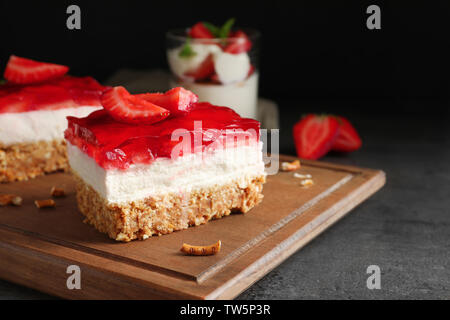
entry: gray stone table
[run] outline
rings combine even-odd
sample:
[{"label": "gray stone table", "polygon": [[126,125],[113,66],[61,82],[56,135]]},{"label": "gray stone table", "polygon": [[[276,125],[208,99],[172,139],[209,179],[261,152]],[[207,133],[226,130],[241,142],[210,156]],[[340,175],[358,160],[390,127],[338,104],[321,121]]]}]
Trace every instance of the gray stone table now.
[{"label": "gray stone table", "polygon": [[[356,114],[348,111],[341,111],[348,115],[358,128],[365,144],[361,150],[349,155],[329,154],[324,160],[338,163],[383,169],[387,175],[387,183],[384,188],[306,246],[239,296],[239,299],[450,299],[450,137],[449,114],[444,112],[442,116],[426,117],[419,114],[382,116],[363,113]],[[0,280],[0,299],[47,299],[53,297]],[[280,113],[281,125],[281,152],[293,154],[294,150],[290,134],[290,129],[301,113],[292,111]],[[367,270],[368,265],[378,265],[381,269],[381,290],[370,290],[366,288]]]}]

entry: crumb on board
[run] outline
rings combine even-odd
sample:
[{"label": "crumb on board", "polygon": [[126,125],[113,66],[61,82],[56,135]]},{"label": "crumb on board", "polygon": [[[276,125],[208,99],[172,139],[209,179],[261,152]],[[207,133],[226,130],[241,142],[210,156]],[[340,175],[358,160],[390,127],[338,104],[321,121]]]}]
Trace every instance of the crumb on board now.
[{"label": "crumb on board", "polygon": [[282,162],[281,165],[281,170],[284,171],[294,171],[300,169],[301,165],[299,160],[295,160],[291,162]]},{"label": "crumb on board", "polygon": [[11,201],[11,203],[15,206],[21,206],[23,201],[23,199],[19,196],[14,196]]},{"label": "crumb on board", "polygon": [[65,193],[64,189],[53,186],[50,191],[50,195],[53,197],[64,197],[65,195]]},{"label": "crumb on board", "polygon": [[311,179],[312,177],[312,175],[310,174],[304,174],[294,173],[294,178],[305,179]]},{"label": "crumb on board", "polygon": [[22,198],[20,196],[13,194],[1,194],[0,197],[0,206],[14,205],[15,206],[21,206],[22,202]]},{"label": "crumb on board", "polygon": [[305,179],[301,181],[300,184],[301,186],[306,187],[312,186],[314,183],[315,182],[311,179]]},{"label": "crumb on board", "polygon": [[37,208],[39,209],[44,208],[48,208],[55,207],[56,204],[55,203],[53,199],[46,199],[44,200],[35,200],[34,202]]}]

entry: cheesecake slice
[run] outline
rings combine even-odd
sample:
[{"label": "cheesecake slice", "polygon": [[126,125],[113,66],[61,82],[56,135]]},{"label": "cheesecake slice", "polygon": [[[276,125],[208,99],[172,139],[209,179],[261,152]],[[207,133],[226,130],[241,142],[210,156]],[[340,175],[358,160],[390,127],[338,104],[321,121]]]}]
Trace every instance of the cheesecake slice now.
[{"label": "cheesecake slice", "polygon": [[68,117],[69,126],[65,132],[70,166],[76,181],[78,207],[87,222],[113,239],[120,241],[142,240],[154,235],[161,235],[203,224],[212,219],[223,217],[233,212],[247,212],[262,200],[262,188],[265,181],[264,165],[262,155],[262,144],[259,140],[260,125],[258,121],[241,117],[230,108],[195,102],[177,113],[170,107],[171,115],[155,123],[139,123],[119,120],[107,110],[96,111],[84,118]]},{"label": "cheesecake slice", "polygon": [[[57,74],[43,79],[46,64],[39,63],[34,61],[12,56],[4,74],[9,80],[0,86],[0,182],[21,181],[54,171],[68,169],[68,164],[64,136],[64,131],[67,126],[67,116],[71,115],[83,117],[101,107],[100,97],[105,88],[92,78],[88,77],[74,77]],[[39,70],[27,71],[29,61],[40,66]],[[20,65],[20,70],[11,67],[11,60],[16,63],[25,61],[25,66]]]}]

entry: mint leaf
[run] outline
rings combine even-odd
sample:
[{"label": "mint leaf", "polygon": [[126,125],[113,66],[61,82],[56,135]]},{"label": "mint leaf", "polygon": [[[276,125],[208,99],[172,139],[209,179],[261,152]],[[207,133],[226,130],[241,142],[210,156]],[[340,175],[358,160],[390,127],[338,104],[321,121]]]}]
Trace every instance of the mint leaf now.
[{"label": "mint leaf", "polygon": [[220,29],[219,34],[218,32],[218,37],[223,39],[227,38],[232,27],[235,22],[235,18],[230,18],[232,19],[228,19]]},{"label": "mint leaf", "polygon": [[235,18],[231,18],[226,21],[220,28],[213,24],[208,22],[202,21],[203,25],[210,31],[215,38],[219,38],[223,39],[227,38],[232,27],[235,22]]},{"label": "mint leaf", "polygon": [[214,37],[219,37],[220,28],[219,28],[211,23],[207,22],[202,22],[205,27],[212,33]]},{"label": "mint leaf", "polygon": [[188,37],[184,46],[180,52],[179,53],[179,57],[186,58],[188,58],[196,55],[197,54],[192,48],[190,44],[190,37]]}]

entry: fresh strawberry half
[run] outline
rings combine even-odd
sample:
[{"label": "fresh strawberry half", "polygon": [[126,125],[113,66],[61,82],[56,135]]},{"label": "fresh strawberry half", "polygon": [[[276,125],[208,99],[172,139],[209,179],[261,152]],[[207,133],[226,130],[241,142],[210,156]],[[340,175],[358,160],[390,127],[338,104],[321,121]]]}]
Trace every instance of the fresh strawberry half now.
[{"label": "fresh strawberry half", "polygon": [[298,157],[306,159],[318,159],[325,155],[331,148],[339,133],[339,122],[336,117],[327,115],[322,115],[308,114],[295,124],[293,131],[294,140]]},{"label": "fresh strawberry half", "polygon": [[199,22],[190,28],[190,29],[188,33],[189,36],[193,38],[207,39],[211,39],[215,37],[213,35],[211,32],[202,22]]},{"label": "fresh strawberry half", "polygon": [[247,52],[251,49],[252,45],[252,43],[246,33],[241,30],[239,30],[233,33],[232,33],[229,39],[230,43],[225,49],[224,51],[228,53],[235,54],[244,53],[242,52]]},{"label": "fresh strawberry half", "polygon": [[190,77],[196,80],[202,80],[208,78],[212,75],[213,75],[215,71],[214,62],[212,54],[210,54],[195,70],[187,71],[184,75],[188,77]]},{"label": "fresh strawberry half", "polygon": [[122,122],[150,124],[158,122],[164,119],[170,115],[170,112],[166,109],[140,98],[130,94],[123,86],[118,86],[106,90],[101,97],[101,101],[103,106],[112,117],[117,120]]},{"label": "fresh strawberry half", "polygon": [[332,146],[332,150],[338,151],[349,152],[354,151],[358,149],[362,146],[362,141],[356,130],[350,122],[345,118],[341,116],[338,116],[338,120],[340,125],[339,133],[337,137]]},{"label": "fresh strawberry half", "polygon": [[4,74],[4,78],[11,82],[21,84],[27,84],[39,82],[60,77],[67,73],[69,69],[67,66],[49,63],[40,62],[29,59],[19,57],[11,55],[7,64]]},{"label": "fresh strawberry half", "polygon": [[135,95],[137,97],[144,100],[162,107],[170,111],[171,115],[175,115],[185,113],[189,111],[193,103],[198,102],[198,96],[192,92],[181,87],[176,87],[164,93],[147,93]]}]

